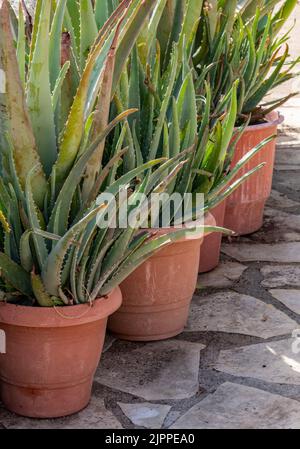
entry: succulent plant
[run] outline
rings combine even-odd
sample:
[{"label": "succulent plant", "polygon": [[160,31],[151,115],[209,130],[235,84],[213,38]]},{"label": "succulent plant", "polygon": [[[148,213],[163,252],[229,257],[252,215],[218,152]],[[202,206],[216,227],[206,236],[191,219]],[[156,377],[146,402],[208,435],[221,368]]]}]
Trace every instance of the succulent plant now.
[{"label": "succulent plant", "polygon": [[212,114],[217,115],[221,113],[228,90],[235,80],[239,79],[238,100],[238,121],[243,122],[251,114],[251,123],[258,123],[264,119],[266,115],[298,93],[293,93],[268,103],[265,98],[274,88],[298,75],[293,69],[300,63],[300,57],[292,59],[289,54],[288,42],[290,31],[281,36],[280,31],[297,4],[297,0],[269,0],[254,1],[221,0],[213,2],[205,2],[194,47],[193,59],[198,78],[196,82],[197,93],[203,93],[205,78],[214,86],[212,96]]},{"label": "succulent plant", "polygon": [[[107,160],[114,156],[117,146],[124,144],[130,148],[117,170],[110,177],[119,176],[146,162],[158,157],[176,158],[179,154],[186,154],[182,169],[169,183],[167,190],[168,194],[203,193],[206,199],[205,210],[218,204],[247,178],[252,172],[240,179],[229,188],[228,185],[241,169],[269,140],[254,148],[234,171],[229,170],[234,142],[233,137],[237,114],[237,97],[238,81],[234,82],[223,101],[222,116],[211,119],[211,104],[214,93],[214,86],[204,81],[205,91],[203,95],[197,95],[194,83],[194,70],[190,62],[193,45],[196,35],[198,21],[202,6],[199,2],[168,2],[160,0],[140,36],[127,65],[121,76],[120,82],[113,99],[113,115],[121,113],[131,107],[138,110],[116,127],[113,138],[109,139],[106,149]],[[168,7],[174,6],[173,15],[167,34],[167,25],[160,31],[160,24],[168,23],[164,14],[170,14]],[[163,174],[158,168],[158,174]]]},{"label": "succulent plant", "polygon": [[[82,18],[79,36],[70,39],[63,22],[68,20],[67,0],[37,0],[33,26],[24,5],[20,3],[18,20],[6,0],[0,0],[0,40],[1,70],[5,77],[5,92],[1,94],[1,121],[2,125],[0,195],[0,221],[1,225],[0,246],[1,300],[46,307],[75,304],[91,301],[97,297],[108,293],[151,254],[174,239],[180,238],[187,231],[178,231],[171,235],[157,237],[146,231],[138,232],[134,224],[125,229],[97,226],[98,220],[105,215],[109,204],[97,202],[98,193],[104,190],[118,199],[120,188],[130,196],[132,209],[141,207],[135,201],[138,193],[156,188],[157,177],[150,168],[158,164],[163,173],[180,163],[180,158],[170,161],[159,159],[142,164],[118,179],[108,179],[110,173],[116,169],[126,151],[122,146],[106,165],[102,160],[105,139],[115,126],[136,110],[130,109],[109,121],[110,100],[118,82],[118,77],[144,22],[154,5],[152,0],[123,0],[98,33],[90,34],[92,12],[87,1],[79,1]],[[146,173],[143,182],[137,179]],[[75,85],[75,97],[70,102]],[[85,63],[80,52],[85,52]]]}]

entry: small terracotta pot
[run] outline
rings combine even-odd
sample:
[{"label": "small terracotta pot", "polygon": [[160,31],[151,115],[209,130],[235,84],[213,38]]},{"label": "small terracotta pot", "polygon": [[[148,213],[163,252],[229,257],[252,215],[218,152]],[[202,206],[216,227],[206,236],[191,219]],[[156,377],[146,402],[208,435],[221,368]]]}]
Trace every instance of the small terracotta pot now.
[{"label": "small terracotta pot", "polygon": [[[216,268],[219,264],[220,258],[222,237],[222,233],[218,232],[214,232],[204,236],[204,240],[201,249],[200,254],[199,269],[199,273],[205,273],[210,271]],[[214,218],[217,226],[223,227],[224,223],[226,204],[226,200],[217,206],[210,211]]]},{"label": "small terracotta pot", "polygon": [[[240,235],[245,235],[253,233],[260,229],[263,224],[263,217],[265,204],[271,193],[274,164],[276,144],[275,139],[268,144],[257,154],[252,159],[242,170],[238,175],[236,179],[240,177],[261,163],[266,161],[266,166],[253,175],[236,190],[227,200],[224,226]],[[278,125],[283,121],[283,117],[277,113],[269,114],[267,123],[251,126],[247,128],[237,145],[232,163],[232,167],[250,150],[266,138],[277,133]]]},{"label": "small terracotta pot", "polygon": [[96,300],[92,307],[86,304],[54,309],[50,308],[28,307],[0,303],[0,327],[6,333],[6,354],[0,354],[0,390],[1,398],[5,406],[11,411],[21,415],[36,418],[49,418],[60,417],[74,413],[84,408],[89,403],[94,374],[99,362],[103,346],[108,316],[120,307],[122,299],[121,290],[117,288],[107,297]]},{"label": "small terracotta pot", "polygon": [[[187,237],[164,248],[150,258],[129,276],[120,286],[123,294],[123,302],[121,308],[109,318],[108,327],[111,332],[120,338],[132,341],[150,341],[166,339],[181,333],[186,325],[190,305],[197,283],[200,249],[203,239],[203,233]],[[210,222],[215,223],[213,217],[209,214]],[[168,230],[162,230],[163,234]]]}]

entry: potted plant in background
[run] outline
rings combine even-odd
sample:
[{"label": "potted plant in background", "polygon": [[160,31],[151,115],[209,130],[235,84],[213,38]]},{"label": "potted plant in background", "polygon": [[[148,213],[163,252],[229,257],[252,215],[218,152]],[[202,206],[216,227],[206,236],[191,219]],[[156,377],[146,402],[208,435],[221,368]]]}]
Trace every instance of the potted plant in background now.
[{"label": "potted plant in background", "polygon": [[[264,1],[257,8],[257,2],[250,0],[245,2],[220,0],[212,4],[205,4],[199,25],[193,58],[199,81],[195,84],[201,88],[204,73],[213,85],[212,114],[220,113],[224,105],[222,100],[235,78],[240,80],[238,92],[238,113],[236,125],[245,128],[240,138],[235,140],[236,146],[228,162],[233,167],[242,156],[251,148],[270,135],[277,134],[277,128],[282,119],[275,110],[295,94],[293,93],[270,103],[265,98],[273,88],[295,76],[293,69],[299,62],[299,58],[291,61],[286,43],[289,38],[289,33],[280,36],[280,31],[296,5],[297,0],[276,1],[272,2]],[[216,220],[218,224],[225,225],[240,235],[248,234],[256,231],[262,226],[264,207],[271,190],[276,141],[274,139],[243,168],[245,172],[261,162],[266,161],[266,167],[255,175],[234,192],[227,201],[225,221]]]},{"label": "potted plant in background", "polygon": [[[169,80],[167,71],[164,72],[166,77],[165,88],[168,90],[161,94],[167,96],[163,103],[162,110],[156,130],[153,143],[147,142],[141,150],[140,121],[135,125],[137,119],[146,113],[155,114],[159,105],[155,103],[148,87],[144,86],[145,93],[148,97],[149,105],[145,108],[141,108],[140,99],[140,86],[139,79],[143,82],[142,78],[145,74],[146,67],[138,65],[143,62],[147,65],[148,57],[147,52],[155,43],[158,22],[166,2],[158,1],[149,24],[149,34],[144,41],[145,33],[140,34],[138,46],[141,52],[136,47],[133,53],[131,63],[131,76],[129,81],[127,72],[122,73],[118,89],[114,97],[114,106],[111,111],[111,116],[115,116],[118,112],[122,113],[127,104],[135,104],[136,108],[141,110],[136,113],[132,120],[126,121],[123,127],[115,133],[114,137],[105,152],[104,157],[107,161],[117,156],[123,144],[128,145],[128,150],[124,156],[124,162],[117,168],[112,170],[108,178],[108,183],[112,182],[120,176],[125,175],[129,171],[154,158],[158,155],[162,130],[165,126],[165,121],[171,93],[177,76],[176,72],[180,64],[174,61],[175,57],[179,61],[177,48],[172,61],[169,66],[171,71],[169,75],[174,81]],[[179,123],[177,128],[172,131],[174,139],[179,139],[177,143],[171,144],[171,150],[162,152],[161,156],[174,159],[161,167],[154,173],[159,184],[158,191],[164,186],[169,194],[173,192],[179,170],[185,162],[184,161],[177,167],[178,161],[183,160],[185,154],[184,150],[194,145],[196,136],[195,130],[191,130],[190,136],[186,133],[185,143],[179,135]],[[202,229],[188,245],[181,245],[185,250],[186,257],[183,261],[183,267],[187,259],[193,270],[185,269],[183,276],[184,282],[182,287],[184,299],[184,313],[177,314],[181,322],[185,322],[189,307],[190,300],[195,289],[200,246],[202,239]],[[69,16],[67,26],[74,42],[78,41],[77,37],[80,32],[80,23],[82,19],[81,11],[69,3],[68,8]],[[163,276],[165,285],[170,286],[181,270],[172,254],[168,258],[174,261],[166,265]],[[89,22],[93,24],[91,28],[95,30],[109,15],[111,2],[104,2],[103,11],[106,15],[99,21],[97,5],[96,3],[94,11],[90,8]],[[167,303],[167,308],[170,309],[169,304],[170,295],[173,296],[177,286],[166,288],[162,295],[160,291],[161,285],[157,279],[156,291]],[[152,139],[154,116],[150,120],[145,119],[142,132],[144,140]],[[171,322],[172,331],[163,331],[165,336],[178,331],[178,324]],[[158,52],[152,59],[154,64],[160,65]],[[147,188],[147,195],[153,188],[151,182]],[[172,302],[177,306],[177,299],[176,295]],[[167,229],[159,232],[169,232],[173,229]],[[196,119],[196,115],[193,115],[193,126]],[[145,73],[139,74],[140,68]],[[187,187],[183,186],[182,194]],[[90,162],[91,168],[93,164],[92,158]],[[186,178],[185,185],[190,181]]]},{"label": "potted plant in background", "polygon": [[[22,7],[19,12],[18,29],[12,30],[11,11],[7,0],[0,0],[0,43],[1,67],[5,74],[5,94],[2,98],[1,121],[5,122],[6,131],[1,148],[0,211],[1,232],[0,243],[1,290],[0,305],[0,324],[7,337],[7,354],[0,354],[0,383],[1,399],[8,409],[20,414],[32,417],[56,417],[76,412],[87,405],[90,397],[93,376],[100,358],[108,316],[120,306],[122,297],[118,284],[153,253],[174,240],[182,238],[186,230],[167,235],[154,236],[148,231],[137,233],[137,226],[124,228],[97,225],[111,204],[97,201],[98,194],[104,189],[116,199],[120,194],[120,187],[134,198],[136,194],[146,188],[147,183],[138,181],[138,177],[146,172],[146,180],[156,188],[156,177],[148,170],[156,164],[165,163],[165,159],[146,162],[112,183],[106,184],[108,175],[119,163],[126,151],[122,150],[104,166],[99,157],[94,181],[89,191],[84,189],[84,183],[89,177],[89,163],[112,129],[134,111],[128,110],[97,131],[99,108],[108,109],[116,71],[111,69],[122,65],[151,7],[147,10],[145,1],[142,6],[124,0],[98,34],[79,79],[78,89],[70,109],[67,122],[62,125],[56,108],[63,108],[69,60],[61,67],[61,38],[66,2],[60,0],[51,16],[52,1],[46,0],[37,2],[33,30],[26,29]],[[117,52],[122,43],[122,54]],[[63,130],[60,136],[57,129]]]},{"label": "potted plant in background", "polygon": [[[173,45],[168,58],[166,49],[164,53],[157,37],[157,28],[166,5],[166,1],[160,1],[139,39],[136,47],[131,55],[127,70],[122,73],[119,87],[114,97],[114,107],[119,114],[130,106],[139,109],[124,124],[116,129],[114,137],[110,140],[112,149],[107,145],[108,159],[114,156],[115,142],[126,142],[130,149],[124,157],[124,162],[115,175],[120,175],[132,169],[138,164],[157,157],[175,157],[186,152],[186,161],[182,169],[169,184],[166,190],[169,194],[181,194],[189,193],[195,198],[197,193],[203,194],[206,202],[202,209],[206,213],[229,195],[243,180],[240,180],[228,189],[227,184],[241,168],[261,147],[255,149],[238,165],[237,170],[226,175],[223,168],[234,130],[237,108],[236,96],[237,82],[227,96],[228,112],[211,127],[210,118],[210,106],[211,91],[207,83],[205,98],[201,99],[202,107],[198,106],[193,81],[192,68],[188,65],[189,56],[185,46],[185,42],[193,41],[193,36],[187,34],[187,30],[195,30],[194,22],[190,23],[193,17],[198,21],[198,15],[188,7],[185,12],[181,30]],[[191,300],[196,286],[201,245],[203,241],[203,232],[169,246],[152,257],[129,276],[121,285],[123,296],[123,306],[110,318],[108,327],[115,334],[121,338],[132,340],[156,340],[168,338],[181,332],[186,324]],[[207,215],[205,221],[206,226],[216,225],[211,215]],[[159,167],[155,172],[159,178],[162,172]],[[198,110],[201,110],[201,119],[198,124]],[[175,221],[176,209],[170,223]],[[163,214],[164,204],[159,213]]]}]

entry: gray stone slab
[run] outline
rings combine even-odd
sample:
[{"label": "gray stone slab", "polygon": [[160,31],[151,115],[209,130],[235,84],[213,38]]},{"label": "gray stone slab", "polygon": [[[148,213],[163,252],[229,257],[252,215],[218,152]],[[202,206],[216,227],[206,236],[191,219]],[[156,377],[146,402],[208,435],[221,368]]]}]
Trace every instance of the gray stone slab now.
[{"label": "gray stone slab", "polygon": [[130,420],[133,424],[151,429],[160,429],[162,426],[167,415],[171,409],[171,406],[158,404],[146,403],[138,403],[132,404],[118,403],[123,412]]},{"label": "gray stone slab", "polygon": [[280,168],[281,165],[286,166],[291,166],[292,168],[290,169],[300,169],[300,152],[298,148],[282,148],[276,151],[276,169]]},{"label": "gray stone slab", "polygon": [[300,205],[300,201],[299,203],[289,198],[285,195],[282,193],[275,190],[272,190],[270,197],[267,202],[267,206],[270,207],[274,208],[279,207],[277,208],[287,209],[293,207],[299,207]]},{"label": "gray stone slab", "polygon": [[221,262],[219,266],[211,272],[199,275],[198,280],[197,288],[201,289],[208,288],[227,288],[232,286],[240,278],[243,273],[247,268],[246,266],[235,262],[225,261]]},{"label": "gray stone slab", "polygon": [[297,355],[294,351],[295,339],[292,338],[273,342],[257,344],[228,350],[224,350],[220,352],[217,362],[212,365],[215,369],[232,375],[258,379],[268,382],[275,383],[295,385],[300,385],[300,351]]},{"label": "gray stone slab", "polygon": [[171,340],[146,344],[140,344],[135,347],[126,343],[119,343],[117,352],[108,351],[103,356],[95,378],[97,382],[112,388],[135,395],[150,401],[169,399],[182,399],[190,397],[196,394],[199,388],[198,383],[198,377],[200,357],[200,352],[205,346],[201,344],[179,341]]},{"label": "gray stone slab", "polygon": [[283,237],[290,231],[295,231],[296,235],[296,240],[300,239],[300,215],[298,215],[281,211],[282,212],[278,212],[278,210],[270,208],[266,208],[265,213],[265,219],[272,222],[276,228],[276,232],[280,233]]},{"label": "gray stone slab", "polygon": [[291,148],[298,147],[300,144],[299,133],[295,128],[285,127],[286,128],[280,130],[279,133],[277,141],[277,147],[278,149],[283,148]]},{"label": "gray stone slab", "polygon": [[[275,188],[280,189],[278,190],[285,189],[286,193],[289,192],[293,193],[295,196],[295,193],[300,191],[299,175],[294,173],[289,173],[286,171],[280,170],[282,171],[275,171],[274,174],[274,181],[273,181]],[[294,197],[298,202],[298,197]]]},{"label": "gray stone slab", "polygon": [[300,290],[290,289],[271,289],[269,291],[273,297],[280,301],[281,302],[290,309],[296,313],[300,315]]},{"label": "gray stone slab", "polygon": [[[300,241],[300,215],[289,213],[268,207],[265,210],[264,220],[264,224],[262,228],[257,232],[251,235],[252,242],[267,243],[272,243],[272,244],[283,241],[284,242],[295,242]],[[240,243],[248,243],[244,237],[240,238]]]},{"label": "gray stone slab", "polygon": [[42,420],[19,417],[10,413],[3,408],[0,407],[0,421],[7,429],[122,429],[123,427],[117,419],[111,412],[107,410],[102,399],[92,397],[91,401],[87,408],[78,413],[71,416],[57,419],[44,419]]},{"label": "gray stone slab", "polygon": [[195,297],[191,309],[187,328],[185,330],[186,332],[207,331],[215,331],[255,336],[263,338],[268,338],[283,335],[290,333],[297,327],[297,323],[271,305],[266,304],[258,299],[250,296],[230,291],[226,291],[202,297]]},{"label": "gray stone slab", "polygon": [[276,171],[299,171],[300,169],[300,165],[284,164],[286,165],[281,164],[280,165],[276,165],[275,168]]},{"label": "gray stone slab", "polygon": [[300,266],[293,265],[287,266],[289,265],[277,265],[275,266],[271,265],[267,265],[261,268],[261,272],[265,279],[262,282],[262,286],[267,288],[286,287],[286,286],[293,287],[300,287]]},{"label": "gray stone slab", "polygon": [[300,402],[251,387],[225,382],[214,392],[193,407],[171,426],[172,429],[300,429]]},{"label": "gray stone slab", "polygon": [[249,244],[224,244],[222,248],[223,253],[241,262],[262,261],[284,263],[300,263],[300,242],[296,242],[294,243],[286,243],[264,244],[255,243]]}]

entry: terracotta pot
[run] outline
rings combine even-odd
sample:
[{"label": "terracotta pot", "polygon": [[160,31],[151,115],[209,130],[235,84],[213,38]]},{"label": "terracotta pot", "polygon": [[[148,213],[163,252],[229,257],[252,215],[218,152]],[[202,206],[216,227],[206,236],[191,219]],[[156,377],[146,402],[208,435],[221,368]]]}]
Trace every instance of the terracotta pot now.
[{"label": "terracotta pot", "polygon": [[[275,139],[264,147],[243,169],[238,176],[238,178],[261,163],[266,161],[266,166],[253,175],[230,196],[227,200],[226,210],[224,224],[225,227],[234,231],[239,235],[245,235],[253,233],[260,229],[263,224],[263,217],[265,204],[271,193],[274,164],[276,144]],[[266,138],[277,133],[278,124],[280,124],[284,119],[276,113],[269,116],[267,123],[247,127],[237,146],[232,163],[232,167],[250,150]]]},{"label": "terracotta pot", "polygon": [[[121,339],[133,341],[149,341],[166,339],[181,333],[186,325],[191,300],[195,291],[197,280],[200,249],[203,239],[203,234],[197,234],[171,244],[155,254],[130,275],[120,286],[123,294],[123,302],[120,309],[109,318],[108,329]],[[162,233],[167,232],[163,229]]]},{"label": "terracotta pot", "polygon": [[11,411],[24,416],[39,418],[51,418],[65,416],[76,412],[84,408],[89,402],[94,374],[99,362],[103,346],[108,316],[116,310],[121,304],[122,298],[121,292],[118,287],[106,298],[102,298],[95,301],[92,307],[86,304],[54,309],[52,308],[26,307],[0,303],[0,328],[6,333],[6,354],[0,354],[0,388],[1,398],[5,406]]},{"label": "terracotta pot", "polygon": [[[204,240],[201,249],[200,254],[199,269],[199,273],[205,273],[210,271],[216,268],[219,264],[220,258],[222,237],[222,233],[218,232],[214,232],[204,236]],[[220,204],[210,211],[214,218],[217,226],[223,227],[224,223],[226,204],[226,200]]]}]

